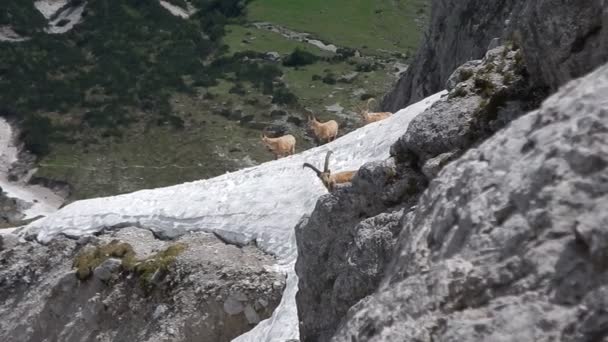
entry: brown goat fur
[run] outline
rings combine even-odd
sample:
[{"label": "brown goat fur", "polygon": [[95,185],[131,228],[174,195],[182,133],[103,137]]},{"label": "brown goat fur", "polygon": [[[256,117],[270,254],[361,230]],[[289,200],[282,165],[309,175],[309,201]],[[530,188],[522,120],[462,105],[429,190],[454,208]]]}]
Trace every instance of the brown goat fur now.
[{"label": "brown goat fur", "polygon": [[383,120],[391,116],[394,113],[386,112],[370,112],[370,104],[375,100],[374,98],[370,98],[367,102],[367,104],[365,108],[361,107],[359,108],[360,112],[361,115],[365,124],[369,124],[375,122]]},{"label": "brown goat fur", "polygon": [[308,163],[304,163],[303,167],[312,169],[316,173],[318,178],[322,181],[323,184],[330,192],[334,190],[336,185],[339,184],[350,183],[357,171],[344,171],[333,174],[329,168],[329,160],[330,156],[333,152],[328,150],[325,160],[324,171],[321,171],[312,165]]},{"label": "brown goat fur", "polygon": [[319,122],[314,116],[310,116],[308,122],[309,127],[312,129],[314,134],[318,141],[322,143],[326,143],[335,140],[338,134],[338,130],[339,126],[335,120],[330,120],[326,122]]},{"label": "brown goat fur", "polygon": [[276,138],[270,138],[265,135],[262,135],[262,142],[269,151],[275,155],[275,159],[279,159],[281,157],[285,157],[294,154],[295,150],[296,140],[294,136],[289,134]]}]

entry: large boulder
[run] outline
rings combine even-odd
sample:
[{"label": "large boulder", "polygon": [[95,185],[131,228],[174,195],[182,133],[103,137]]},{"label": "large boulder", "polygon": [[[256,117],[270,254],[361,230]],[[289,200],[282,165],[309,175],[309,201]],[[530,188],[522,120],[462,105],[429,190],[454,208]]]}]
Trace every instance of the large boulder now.
[{"label": "large boulder", "polygon": [[453,77],[453,87],[448,95],[412,120],[405,135],[391,147],[393,157],[384,162],[367,164],[358,171],[352,186],[321,197],[313,213],[296,227],[298,257],[296,268],[299,278],[299,291],[297,297],[302,341],[328,341],[350,307],[366,296],[374,292],[380,282],[386,265],[391,258],[395,241],[401,229],[400,221],[403,211],[408,212],[430,180],[450,161],[456,158],[474,144],[479,142],[524,112],[520,109],[529,105],[528,79],[517,48],[500,46],[488,52],[484,59],[461,67]]},{"label": "large boulder", "polygon": [[333,341],[340,341],[606,341],[608,334],[606,298],[608,291],[608,109],[608,64],[583,79],[571,82],[544,103],[541,108],[514,121],[509,126],[443,169],[420,198],[416,208],[405,216],[394,256],[377,292],[354,305]]},{"label": "large boulder", "polygon": [[59,236],[47,245],[24,241],[0,248],[0,340],[8,342],[43,341],[144,341],[148,342],[169,341],[229,341],[254,327],[260,320],[268,318],[279,303],[285,286],[284,274],[271,270],[275,260],[252,246],[239,247],[226,244],[213,235],[200,232],[185,235],[174,241],[159,240],[148,230],[137,228],[124,228],[118,231],[105,233],[97,237],[85,237],[77,241]]},{"label": "large boulder", "polygon": [[426,186],[426,181],[419,173],[403,165],[395,165],[393,158],[386,161],[366,164],[358,172],[351,186],[343,187],[320,198],[312,215],[303,218],[296,228],[296,236],[298,251],[298,257],[295,269],[299,277],[298,293],[296,298],[300,320],[300,329],[301,341],[327,341],[333,334],[336,327],[352,305],[375,290],[384,272],[384,267],[392,255],[393,246],[400,228],[399,221],[403,211],[415,201],[415,195],[421,192]]},{"label": "large boulder", "polygon": [[427,163],[427,177],[431,178],[449,161],[455,158],[475,144],[485,139],[514,119],[532,108],[536,108],[540,102],[529,79],[529,75],[521,57],[521,50],[511,45],[498,47],[487,52],[482,60],[467,62],[453,73],[448,84],[449,95],[437,102],[429,109],[412,120],[406,133],[392,146],[391,154],[399,160],[409,159],[423,169]]},{"label": "large boulder", "polygon": [[392,91],[385,98],[382,106],[384,110],[395,111],[443,89],[447,80],[456,68],[469,60],[481,58],[497,38],[505,43],[512,41],[522,46],[523,56],[537,86],[554,90],[568,80],[584,75],[608,60],[608,4],[603,0],[572,1],[554,0],[538,0],[534,1],[518,0],[492,1],[484,0],[433,0],[430,23],[424,39],[411,65]]}]

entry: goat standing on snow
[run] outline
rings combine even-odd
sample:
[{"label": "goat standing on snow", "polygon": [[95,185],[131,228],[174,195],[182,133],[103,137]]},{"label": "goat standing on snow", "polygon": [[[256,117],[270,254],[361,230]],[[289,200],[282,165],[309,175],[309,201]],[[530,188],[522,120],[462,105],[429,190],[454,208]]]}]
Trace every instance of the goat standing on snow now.
[{"label": "goat standing on snow", "polygon": [[316,173],[318,178],[322,181],[323,185],[331,192],[335,189],[336,184],[351,183],[352,179],[356,173],[356,171],[345,171],[332,174],[329,168],[329,161],[330,155],[334,152],[328,151],[326,155],[325,160],[324,171],[322,172],[312,165],[308,163],[303,163],[303,168],[307,167],[311,169]]},{"label": "goat standing on snow", "polygon": [[367,102],[367,104],[365,108],[361,107],[359,107],[360,112],[363,119],[366,125],[375,122],[383,120],[391,116],[393,114],[389,112],[370,112],[370,104],[375,100],[374,98],[370,98]]},{"label": "goat standing on snow", "polygon": [[326,143],[335,140],[338,134],[338,123],[334,120],[330,120],[323,123],[318,121],[314,116],[310,116],[308,122],[309,127],[313,130],[313,132],[317,140],[322,143]]},{"label": "goat standing on snow", "polygon": [[295,148],[296,140],[294,136],[288,134],[277,138],[270,138],[263,134],[261,139],[266,148],[275,155],[275,159],[291,155],[295,153]]}]

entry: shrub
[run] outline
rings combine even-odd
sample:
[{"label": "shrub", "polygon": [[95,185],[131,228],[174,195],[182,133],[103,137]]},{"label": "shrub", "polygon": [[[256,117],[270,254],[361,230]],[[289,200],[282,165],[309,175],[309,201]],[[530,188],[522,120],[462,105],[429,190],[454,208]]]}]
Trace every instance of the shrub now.
[{"label": "shrub", "polygon": [[49,118],[34,115],[30,115],[21,123],[22,131],[22,136],[21,138],[24,142],[26,149],[37,155],[46,155],[49,151],[49,146],[50,136],[53,131],[53,126]]},{"label": "shrub", "polygon": [[274,90],[273,95],[272,103],[276,104],[280,104],[291,105],[297,103],[298,100],[296,96],[292,93],[286,87],[282,86]]},{"label": "shrub", "polygon": [[284,66],[291,67],[303,66],[313,64],[320,59],[319,57],[309,52],[296,48],[292,53],[284,58],[282,63]]},{"label": "shrub", "polygon": [[331,73],[328,73],[323,77],[322,82],[328,84],[333,85],[337,83],[337,82],[336,78],[334,74],[330,72]]}]

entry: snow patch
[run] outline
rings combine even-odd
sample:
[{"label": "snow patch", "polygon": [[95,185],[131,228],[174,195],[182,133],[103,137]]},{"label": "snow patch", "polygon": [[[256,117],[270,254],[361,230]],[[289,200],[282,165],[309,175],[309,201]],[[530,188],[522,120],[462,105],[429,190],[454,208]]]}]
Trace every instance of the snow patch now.
[{"label": "snow patch", "polygon": [[253,23],[253,26],[259,29],[262,29],[277,33],[288,39],[302,42],[310,44],[322,50],[323,50],[335,53],[337,52],[338,47],[332,44],[327,44],[319,40],[311,38],[309,33],[302,33],[298,32],[267,22],[260,22],[256,23]]},{"label": "snow patch", "polygon": [[20,42],[25,41],[30,39],[27,37],[23,37],[18,34],[9,26],[0,26],[0,42],[4,41],[5,42]]},{"label": "snow patch", "polygon": [[438,100],[446,92],[441,92],[402,110],[385,120],[367,125],[328,144],[285,158],[209,179],[153,190],[145,190],[118,196],[85,200],[72,203],[54,214],[30,224],[24,232],[29,235],[36,234],[38,241],[47,242],[59,234],[78,236],[92,234],[108,227],[134,225],[148,228],[160,235],[175,236],[190,231],[201,231],[213,232],[229,240],[244,243],[255,241],[260,248],[279,257],[280,261],[277,267],[288,274],[288,283],[281,302],[270,319],[261,322],[251,331],[234,340],[239,342],[258,341],[281,341],[298,338],[298,322],[295,295],[297,291],[297,277],[293,268],[297,256],[294,227],[302,216],[312,212],[319,196],[328,193],[314,173],[302,168],[303,161],[321,165],[327,150],[334,151],[331,164],[334,171],[357,169],[369,161],[388,159],[390,146],[405,133],[411,120]]},{"label": "snow patch", "polygon": [[56,15],[55,15],[53,20],[49,22],[49,26],[44,31],[51,34],[60,34],[65,33],[69,31],[77,24],[81,22],[83,13],[87,4],[86,2],[81,5],[77,7],[70,7],[63,9]]},{"label": "snow patch", "polygon": [[70,5],[70,0],[40,0],[33,3],[35,7],[49,22],[48,27],[44,29],[45,32],[51,34],[60,34],[68,32],[77,24],[81,22],[83,13],[87,3],[85,2],[79,6],[74,7]]},{"label": "snow patch", "polygon": [[185,9],[181,7],[168,2],[167,1],[159,0],[160,5],[169,11],[172,15],[180,17],[184,19],[187,19],[197,11],[197,9],[188,2],[186,2],[187,4],[187,8]]},{"label": "snow patch", "polygon": [[15,135],[9,123],[4,119],[0,117],[0,186],[9,198],[15,198],[23,201],[28,208],[23,213],[26,219],[31,219],[42,215],[43,216],[56,212],[63,202],[62,198],[54,193],[49,189],[36,185],[29,185],[25,183],[27,180],[20,182],[9,182],[8,175],[11,167],[18,159],[19,150],[14,141]]},{"label": "snow patch", "polygon": [[34,2],[34,6],[48,21],[61,9],[68,4],[69,0],[40,0]]}]

